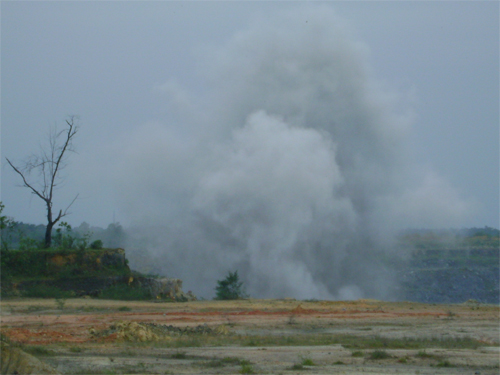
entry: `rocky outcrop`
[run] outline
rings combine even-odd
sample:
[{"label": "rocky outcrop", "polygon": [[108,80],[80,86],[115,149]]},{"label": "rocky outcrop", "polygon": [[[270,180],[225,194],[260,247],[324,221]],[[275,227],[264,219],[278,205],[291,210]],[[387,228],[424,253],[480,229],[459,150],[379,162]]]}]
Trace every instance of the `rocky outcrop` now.
[{"label": "rocky outcrop", "polygon": [[158,299],[169,299],[175,301],[185,301],[196,300],[196,298],[191,291],[184,293],[182,289],[182,280],[174,278],[157,278],[137,277],[134,282],[138,283],[140,287],[148,289],[152,297]]},{"label": "rocky outcrop", "polygon": [[1,369],[0,373],[5,375],[10,374],[36,375],[41,374],[59,374],[56,370],[29,354],[23,351],[19,348],[13,346],[3,341],[0,342],[1,350]]},{"label": "rocky outcrop", "polygon": [[499,304],[500,297],[499,249],[485,248],[487,249],[433,249],[415,252],[408,265],[399,271],[399,278],[401,289],[400,299],[428,303],[462,303],[468,300],[476,300],[482,303]]}]

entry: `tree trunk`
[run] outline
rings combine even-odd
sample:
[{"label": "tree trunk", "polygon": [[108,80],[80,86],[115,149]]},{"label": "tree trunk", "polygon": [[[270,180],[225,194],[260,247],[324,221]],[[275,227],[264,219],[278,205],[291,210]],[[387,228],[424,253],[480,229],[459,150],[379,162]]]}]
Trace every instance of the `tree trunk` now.
[{"label": "tree trunk", "polygon": [[51,247],[52,233],[52,229],[54,225],[54,223],[52,222],[48,222],[46,229],[45,238],[45,248],[49,248]]},{"label": "tree trunk", "polygon": [[51,247],[52,235],[52,229],[55,223],[52,219],[52,214],[51,203],[52,202],[48,201],[46,202],[47,206],[47,224],[45,236],[45,248],[49,248]]}]

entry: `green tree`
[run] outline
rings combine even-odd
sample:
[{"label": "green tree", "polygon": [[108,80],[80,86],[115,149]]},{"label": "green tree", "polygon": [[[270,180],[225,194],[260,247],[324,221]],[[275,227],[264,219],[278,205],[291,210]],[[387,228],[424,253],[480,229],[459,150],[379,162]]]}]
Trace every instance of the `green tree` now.
[{"label": "green tree", "polygon": [[247,297],[243,287],[243,282],[239,281],[238,271],[233,272],[235,273],[229,272],[227,276],[224,280],[218,280],[216,289],[216,300],[232,300],[239,299]]},{"label": "green tree", "polygon": [[15,225],[15,222],[10,218],[4,215],[2,215],[3,210],[5,207],[1,201],[0,202],[0,228],[1,248],[3,249],[7,249],[8,247],[8,236],[10,236],[10,233]]}]

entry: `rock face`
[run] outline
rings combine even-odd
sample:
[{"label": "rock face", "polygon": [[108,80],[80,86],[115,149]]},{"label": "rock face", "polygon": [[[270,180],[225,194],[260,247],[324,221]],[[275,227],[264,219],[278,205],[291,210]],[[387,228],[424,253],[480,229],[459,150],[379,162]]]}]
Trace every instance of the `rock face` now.
[{"label": "rock face", "polygon": [[499,304],[500,297],[499,249],[459,249],[457,250],[429,250],[414,254],[408,266],[400,271],[399,277],[402,288],[402,295],[399,299],[428,303],[462,303],[468,300],[476,300],[482,303]]},{"label": "rock face", "polygon": [[136,281],[140,286],[144,288],[148,288],[153,298],[162,299],[168,299],[180,301],[185,301],[194,300],[197,298],[189,291],[186,295],[182,290],[182,280],[174,278],[153,278],[139,277]]},{"label": "rock face", "polygon": [[130,277],[128,276],[109,276],[107,277],[98,276],[94,277],[71,277],[43,280],[32,280],[16,283],[15,288],[21,291],[23,290],[27,290],[37,285],[42,285],[48,287],[55,287],[63,291],[71,292],[75,297],[92,296],[98,296],[101,291],[109,287],[122,284],[126,285]]},{"label": "rock face", "polygon": [[10,374],[36,375],[41,374],[59,374],[56,370],[29,354],[16,347],[14,347],[4,341],[0,342],[1,350],[1,369],[0,373],[5,375]]}]

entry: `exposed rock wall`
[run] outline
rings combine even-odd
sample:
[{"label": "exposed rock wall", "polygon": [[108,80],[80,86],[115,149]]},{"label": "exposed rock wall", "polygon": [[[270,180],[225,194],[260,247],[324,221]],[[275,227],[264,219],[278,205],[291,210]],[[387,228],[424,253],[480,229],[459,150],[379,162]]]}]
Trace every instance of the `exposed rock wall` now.
[{"label": "exposed rock wall", "polygon": [[162,299],[168,299],[180,301],[194,300],[197,298],[190,292],[185,294],[182,289],[182,280],[174,278],[157,278],[137,277],[134,281],[140,286],[149,290],[153,298]]},{"label": "exposed rock wall", "polygon": [[461,303],[471,299],[484,303],[499,304],[500,297],[499,249],[485,248],[487,249],[429,250],[417,252],[407,266],[401,270],[399,276],[401,288],[399,299],[429,303]]}]

